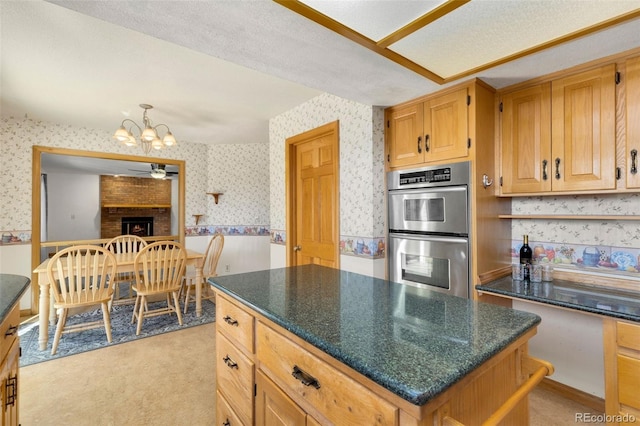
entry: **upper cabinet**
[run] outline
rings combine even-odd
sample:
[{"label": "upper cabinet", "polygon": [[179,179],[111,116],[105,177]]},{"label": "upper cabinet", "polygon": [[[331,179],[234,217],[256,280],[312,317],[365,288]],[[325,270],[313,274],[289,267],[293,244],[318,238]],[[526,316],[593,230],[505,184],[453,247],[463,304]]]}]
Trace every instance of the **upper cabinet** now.
[{"label": "upper cabinet", "polygon": [[501,95],[501,172],[502,182],[501,193],[506,195],[535,193],[612,190],[616,188],[616,73],[615,63],[561,78]]},{"label": "upper cabinet", "polygon": [[392,168],[408,166],[417,166],[422,164],[464,158],[469,155],[469,106],[470,100],[468,88],[464,87],[456,90],[425,98],[411,103],[389,108],[385,111],[387,127],[387,154],[388,166]]},{"label": "upper cabinet", "polygon": [[506,94],[502,98],[501,110],[502,140],[502,167],[503,193],[531,193],[551,190],[550,164],[551,154],[551,91],[550,82]]},{"label": "upper cabinet", "polygon": [[626,63],[626,77],[625,81],[626,87],[626,142],[624,155],[621,157],[625,159],[626,181],[626,187],[638,189],[640,186],[639,160],[638,153],[640,153],[640,57],[636,57],[628,60]]}]

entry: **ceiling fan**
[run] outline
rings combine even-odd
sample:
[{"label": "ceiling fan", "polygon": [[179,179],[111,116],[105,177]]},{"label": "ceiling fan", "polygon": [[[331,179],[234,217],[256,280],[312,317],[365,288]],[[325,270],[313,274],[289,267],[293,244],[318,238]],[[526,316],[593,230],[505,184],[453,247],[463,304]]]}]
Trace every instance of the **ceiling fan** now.
[{"label": "ceiling fan", "polygon": [[167,166],[164,164],[154,163],[150,163],[151,168],[152,169],[148,171],[132,169],[128,169],[131,171],[142,172],[137,174],[149,174],[152,178],[159,179],[164,179],[178,174],[178,171],[171,171],[167,170]]}]

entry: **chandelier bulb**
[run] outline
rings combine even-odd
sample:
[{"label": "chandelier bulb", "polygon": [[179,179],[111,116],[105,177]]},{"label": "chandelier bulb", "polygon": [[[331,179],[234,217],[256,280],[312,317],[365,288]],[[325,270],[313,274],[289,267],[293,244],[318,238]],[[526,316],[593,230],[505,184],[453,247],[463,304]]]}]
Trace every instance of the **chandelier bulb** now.
[{"label": "chandelier bulb", "polygon": [[168,130],[166,134],[163,138],[163,140],[162,140],[165,146],[175,146],[177,143],[175,138],[171,132],[169,131]]}]

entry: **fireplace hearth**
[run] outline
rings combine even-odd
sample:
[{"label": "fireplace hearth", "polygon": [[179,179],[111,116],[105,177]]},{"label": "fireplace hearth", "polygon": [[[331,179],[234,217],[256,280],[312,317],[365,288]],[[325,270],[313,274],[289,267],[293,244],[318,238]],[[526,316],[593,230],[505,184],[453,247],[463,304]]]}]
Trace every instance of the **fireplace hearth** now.
[{"label": "fireplace hearth", "polygon": [[122,235],[135,235],[140,237],[144,237],[153,236],[153,217],[122,217]]}]

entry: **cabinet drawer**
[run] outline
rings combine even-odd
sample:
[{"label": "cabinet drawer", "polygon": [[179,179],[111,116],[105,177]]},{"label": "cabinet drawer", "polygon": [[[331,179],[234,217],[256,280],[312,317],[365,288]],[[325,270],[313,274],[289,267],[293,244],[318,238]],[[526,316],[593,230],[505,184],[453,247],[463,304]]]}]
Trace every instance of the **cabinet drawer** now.
[{"label": "cabinet drawer", "polygon": [[619,346],[628,348],[640,351],[640,325],[636,325],[628,323],[622,322],[617,322],[617,343]]},{"label": "cabinet drawer", "polygon": [[632,407],[635,409],[640,410],[640,392],[637,391],[640,389],[640,360],[631,358],[623,355],[618,355],[617,359],[618,365],[618,392],[620,404]]},{"label": "cabinet drawer", "polygon": [[248,353],[254,353],[254,317],[243,309],[222,297],[218,294],[216,298],[216,325],[218,330],[222,331],[244,347]]},{"label": "cabinet drawer", "polygon": [[[314,407],[333,424],[362,424],[393,425],[397,416],[396,408],[361,385],[262,323],[257,323],[257,355],[261,365],[267,368],[276,382],[285,386],[283,390],[295,399],[305,400]],[[319,389],[312,385],[306,386],[298,379],[293,376],[294,366],[316,379]]]},{"label": "cabinet drawer", "polygon": [[19,308],[19,304],[16,304],[5,319],[0,326],[0,362],[4,360],[8,352],[12,345],[16,340],[18,335],[18,328],[20,320]]},{"label": "cabinet drawer", "polygon": [[229,340],[219,333],[216,334],[216,354],[217,388],[225,397],[240,420],[247,425],[253,424],[254,364],[233,345]]},{"label": "cabinet drawer", "polygon": [[216,416],[216,424],[219,425],[238,426],[242,426],[243,424],[238,417],[233,411],[225,399],[219,391],[215,393],[217,394]]}]

